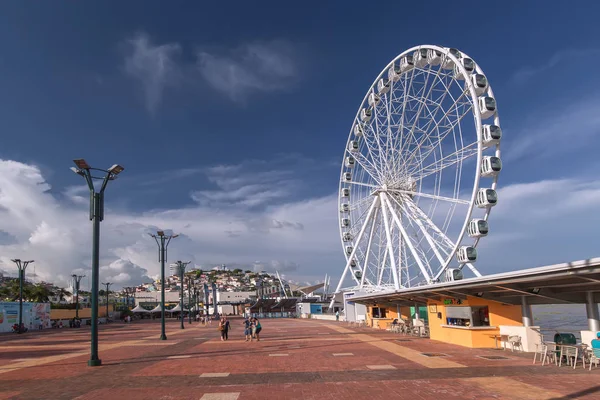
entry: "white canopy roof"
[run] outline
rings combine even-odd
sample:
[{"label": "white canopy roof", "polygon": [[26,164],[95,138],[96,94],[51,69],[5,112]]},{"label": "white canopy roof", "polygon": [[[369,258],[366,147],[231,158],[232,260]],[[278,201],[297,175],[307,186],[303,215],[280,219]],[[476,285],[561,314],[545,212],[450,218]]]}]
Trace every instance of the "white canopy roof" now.
[{"label": "white canopy roof", "polygon": [[158,305],[153,309],[149,312],[161,312],[161,306],[160,304]]},{"label": "white canopy roof", "polygon": [[135,308],[131,310],[134,313],[149,313],[152,311],[149,311],[143,308],[138,304]]},{"label": "white canopy roof", "polygon": [[180,304],[177,305],[177,306],[169,310],[166,311],[173,312],[180,312],[181,310]]}]

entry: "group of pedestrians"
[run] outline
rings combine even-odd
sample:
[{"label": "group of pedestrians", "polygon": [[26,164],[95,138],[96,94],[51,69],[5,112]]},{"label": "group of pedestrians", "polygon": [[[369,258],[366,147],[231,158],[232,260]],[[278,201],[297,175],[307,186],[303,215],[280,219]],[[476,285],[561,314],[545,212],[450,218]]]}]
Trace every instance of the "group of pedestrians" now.
[{"label": "group of pedestrians", "polygon": [[260,340],[260,331],[263,330],[259,320],[255,317],[249,318],[247,317],[242,324],[244,325],[244,329],[245,341],[253,341],[253,339]]},{"label": "group of pedestrians", "polygon": [[[253,341],[255,338],[258,342],[260,339],[260,334],[262,327],[259,320],[254,317],[250,318],[246,317],[242,325],[244,325],[244,329],[245,341]],[[221,335],[221,341],[224,341],[228,340],[228,335],[231,325],[227,317],[222,317],[219,322],[218,329]]]}]

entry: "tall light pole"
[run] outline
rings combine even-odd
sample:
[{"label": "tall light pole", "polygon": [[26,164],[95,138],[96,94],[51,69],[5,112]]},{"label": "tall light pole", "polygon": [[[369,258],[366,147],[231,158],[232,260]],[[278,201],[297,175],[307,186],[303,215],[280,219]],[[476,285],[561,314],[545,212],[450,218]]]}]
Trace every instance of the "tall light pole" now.
[{"label": "tall light pole", "polygon": [[159,252],[159,261],[161,264],[161,333],[160,340],[167,340],[165,329],[165,264],[167,256],[167,249],[171,239],[175,238],[179,235],[165,235],[164,231],[158,230],[156,235],[148,233],[150,236],[154,238],[158,246]]},{"label": "tall light pole", "polygon": [[23,261],[19,259],[11,259],[17,266],[19,274],[19,319],[18,332],[19,334],[23,333],[22,325],[23,307],[22,302],[23,304],[23,285],[25,278],[25,271],[28,265],[34,262],[34,260]]},{"label": "tall light pole", "polygon": [[78,310],[79,312],[79,301],[78,303],[79,298],[80,282],[83,277],[85,277],[85,275],[80,276],[75,274],[72,275],[73,281],[73,285],[75,294],[76,304],[76,318],[79,319]]},{"label": "tall light pole", "polygon": [[129,310],[129,304],[130,294],[133,295],[134,295],[135,291],[135,288],[131,287],[124,287],[123,290],[125,291],[126,295],[126,309]]},{"label": "tall light pole", "polygon": [[[109,180],[114,180],[124,169],[121,165],[115,164],[107,170],[89,167],[91,166],[83,159],[74,159],[75,167],[70,168],[77,174],[85,178],[89,188],[90,194],[90,213],[89,217],[93,222],[92,274],[92,284],[91,293],[92,297],[91,324],[91,351],[90,360],[88,360],[88,366],[101,366],[101,361],[98,356],[98,302],[99,280],[99,251],[100,229],[100,223],[104,218],[104,193]],[[96,191],[94,185],[94,179],[102,181],[100,190]],[[103,176],[91,175],[99,171]]]},{"label": "tall light pole", "polygon": [[180,278],[180,284],[181,282],[180,291],[180,297],[181,319],[181,329],[184,329],[183,308],[184,308],[183,298],[184,299],[183,295],[184,275],[185,270],[186,266],[191,262],[187,261],[189,262],[175,261],[177,262],[173,265]]},{"label": "tall light pole", "polygon": [[109,317],[109,288],[112,283],[110,282],[106,282],[108,283],[103,283],[101,284],[106,286],[106,293],[105,291],[106,299],[106,323],[108,323]]},{"label": "tall light pole", "polygon": [[188,286],[187,284],[188,290],[188,323],[190,324],[192,323],[191,310],[191,304],[192,294],[191,289],[193,281],[193,280],[192,276],[188,276]]}]

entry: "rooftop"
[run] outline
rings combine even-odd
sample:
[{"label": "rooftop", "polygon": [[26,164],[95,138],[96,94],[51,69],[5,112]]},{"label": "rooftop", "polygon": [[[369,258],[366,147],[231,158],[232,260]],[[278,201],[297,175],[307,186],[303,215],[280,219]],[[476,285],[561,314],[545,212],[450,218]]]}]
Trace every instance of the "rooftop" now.
[{"label": "rooftop", "polygon": [[367,303],[372,301],[411,305],[418,303],[426,303],[428,299],[438,300],[445,297],[463,298],[467,296],[477,296],[507,304],[521,304],[522,297],[526,295],[529,304],[581,304],[586,303],[586,294],[591,292],[595,303],[600,303],[600,258],[591,259],[502,273],[456,281],[384,292],[377,292],[354,296],[352,300],[361,303]]}]

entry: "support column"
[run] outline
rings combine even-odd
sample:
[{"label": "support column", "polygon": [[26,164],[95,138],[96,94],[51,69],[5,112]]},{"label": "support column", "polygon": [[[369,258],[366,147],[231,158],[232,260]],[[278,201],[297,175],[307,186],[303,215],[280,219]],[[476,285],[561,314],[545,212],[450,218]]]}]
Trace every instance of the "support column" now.
[{"label": "support column", "polygon": [[588,330],[596,332],[600,331],[600,318],[599,313],[598,304],[594,302],[594,293],[590,291],[591,292],[586,292],[586,311],[588,322]]},{"label": "support column", "polygon": [[529,305],[528,301],[527,296],[523,296],[522,295],[521,300],[522,322],[524,327],[529,327],[533,325],[533,321],[531,305]]}]

